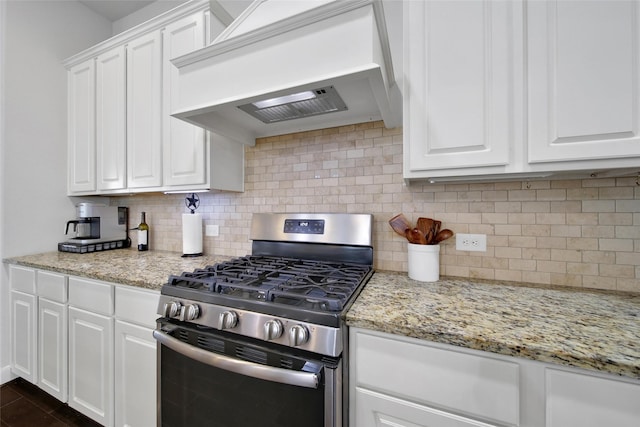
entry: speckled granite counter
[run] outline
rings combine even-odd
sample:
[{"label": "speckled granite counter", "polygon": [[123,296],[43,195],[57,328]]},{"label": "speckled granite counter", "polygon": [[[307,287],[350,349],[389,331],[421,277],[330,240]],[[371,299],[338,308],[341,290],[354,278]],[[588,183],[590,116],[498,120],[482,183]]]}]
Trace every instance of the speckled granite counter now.
[{"label": "speckled granite counter", "polygon": [[347,325],[506,355],[600,371],[640,379],[640,295],[628,295],[567,289],[540,287],[443,278],[436,283],[421,283],[409,279],[406,273],[377,272],[366,286],[347,314]]},{"label": "speckled granite counter", "polygon": [[[600,371],[640,379],[640,295],[625,295],[603,292],[551,288],[446,278],[434,283],[421,283],[409,279],[406,273],[376,272],[346,315],[347,325],[490,352]],[[183,259],[178,253],[155,251],[144,252],[128,249],[86,254],[74,254],[55,252],[11,258],[4,262],[150,289],[159,290],[170,275],[192,270],[229,259],[224,256],[209,256]]]},{"label": "speckled granite counter", "polygon": [[206,256],[191,258],[182,258],[180,254],[174,252],[152,251],[139,252],[134,249],[119,249],[115,250],[85,254],[78,254],[59,252],[50,252],[5,259],[7,263],[55,271],[60,273],[85,277],[105,281],[150,289],[159,290],[171,274],[179,274],[185,271],[190,271],[232,258],[227,256]]}]

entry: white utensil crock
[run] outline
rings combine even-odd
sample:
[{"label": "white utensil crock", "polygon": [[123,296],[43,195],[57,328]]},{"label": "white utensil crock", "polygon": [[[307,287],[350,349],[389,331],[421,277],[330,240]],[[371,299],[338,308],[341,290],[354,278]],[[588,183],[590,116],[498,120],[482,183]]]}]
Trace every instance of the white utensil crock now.
[{"label": "white utensil crock", "polygon": [[434,282],[439,280],[439,257],[440,245],[425,245],[408,243],[408,276],[412,279],[424,282]]}]

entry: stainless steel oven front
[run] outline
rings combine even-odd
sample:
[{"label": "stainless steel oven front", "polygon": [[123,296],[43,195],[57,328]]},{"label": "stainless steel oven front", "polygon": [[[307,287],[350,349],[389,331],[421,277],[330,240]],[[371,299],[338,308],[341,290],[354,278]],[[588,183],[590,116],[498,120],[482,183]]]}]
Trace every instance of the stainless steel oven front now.
[{"label": "stainless steel oven front", "polygon": [[342,359],[298,350],[198,325],[161,318],[153,334],[158,342],[158,382],[158,425],[166,427],[200,426],[213,425],[220,427],[259,426],[264,427],[341,427],[343,418],[343,384]]}]

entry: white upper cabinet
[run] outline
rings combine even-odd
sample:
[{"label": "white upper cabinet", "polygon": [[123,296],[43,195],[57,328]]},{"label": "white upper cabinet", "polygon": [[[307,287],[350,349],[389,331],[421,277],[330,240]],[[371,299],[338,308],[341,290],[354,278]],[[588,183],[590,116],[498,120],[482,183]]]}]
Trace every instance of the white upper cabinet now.
[{"label": "white upper cabinet", "polygon": [[126,112],[125,106],[126,86],[126,55],[124,46],[119,46],[98,56],[97,60],[96,97],[97,172],[98,190],[113,190],[126,188]]},{"label": "white upper cabinet", "polygon": [[528,153],[530,162],[600,159],[640,156],[640,70],[639,41],[640,6],[637,1],[602,1],[531,1],[527,3],[528,89]]},{"label": "white upper cabinet", "polygon": [[178,70],[170,60],[205,46],[204,14],[199,13],[182,19],[167,26],[163,33],[163,86],[165,96],[163,100],[163,123],[164,181],[165,185],[188,185],[205,183],[206,163],[205,134],[203,129],[170,116],[172,109],[172,100],[177,97],[177,78]]},{"label": "white upper cabinet", "polygon": [[515,27],[513,21],[510,2],[480,1],[435,1],[415,2],[405,2],[404,64],[405,72],[404,100],[405,176],[411,177],[424,170],[463,168],[509,164],[510,158],[510,146],[513,135],[511,116],[514,93],[513,58],[512,53]]},{"label": "white upper cabinet", "polygon": [[96,106],[95,101],[95,59],[90,59],[69,68],[68,73],[68,193],[81,192],[91,192],[96,190],[96,172],[95,167],[96,161],[95,110]]},{"label": "white upper cabinet", "polygon": [[69,122],[68,161],[68,195],[120,194],[156,191],[208,190],[213,188],[230,191],[243,191],[244,179],[244,146],[231,146],[228,140],[171,117],[172,103],[177,98],[176,67],[171,63],[171,59],[204,47],[207,39],[222,31],[225,26],[215,15],[208,12],[209,2],[205,0],[193,0],[185,3],[168,12],[101,43],[66,60],[65,65],[68,69]]},{"label": "white upper cabinet", "polygon": [[503,1],[475,0],[457,1],[404,2],[404,178],[452,181],[534,177],[582,177],[637,173],[640,160],[640,27],[640,4],[636,1],[577,0]]},{"label": "white upper cabinet", "polygon": [[152,187],[159,187],[162,183],[161,106],[162,96],[162,60],[161,37],[160,31],[154,31],[129,43],[127,47],[127,100],[126,104],[127,114],[127,182],[129,188]]}]

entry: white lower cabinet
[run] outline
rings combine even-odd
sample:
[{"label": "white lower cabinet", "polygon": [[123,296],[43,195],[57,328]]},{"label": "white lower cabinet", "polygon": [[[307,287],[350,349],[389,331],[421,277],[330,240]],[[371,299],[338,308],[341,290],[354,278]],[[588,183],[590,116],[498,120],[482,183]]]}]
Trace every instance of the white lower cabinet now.
[{"label": "white lower cabinet", "polygon": [[551,427],[598,427],[605,426],[628,427],[637,427],[640,423],[640,385],[629,382],[573,373],[550,368],[546,370],[546,382],[547,386],[546,401],[546,426]]},{"label": "white lower cabinet", "polygon": [[62,402],[67,402],[67,385],[68,369],[67,356],[68,346],[67,309],[66,304],[53,301],[43,298],[39,298],[38,307],[38,386],[45,391]]},{"label": "white lower cabinet", "polygon": [[152,335],[155,324],[159,293],[144,290],[116,287],[115,358],[115,387],[117,391],[115,398],[115,426],[125,426],[136,427],[155,426],[157,417],[157,361],[156,342]]},{"label": "white lower cabinet", "polygon": [[108,316],[93,313],[73,307],[69,307],[69,405],[80,412],[107,427],[113,426],[114,372],[114,363],[113,348],[114,330],[113,319]]},{"label": "white lower cabinet", "polygon": [[419,427],[507,426],[530,427],[637,427],[640,423],[640,381],[628,378],[462,348],[357,328],[350,328],[350,425],[356,427]]},{"label": "white lower cabinet", "polygon": [[11,369],[13,373],[33,383],[37,383],[37,296],[13,290],[10,293],[11,317],[11,354],[10,359]]}]

